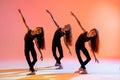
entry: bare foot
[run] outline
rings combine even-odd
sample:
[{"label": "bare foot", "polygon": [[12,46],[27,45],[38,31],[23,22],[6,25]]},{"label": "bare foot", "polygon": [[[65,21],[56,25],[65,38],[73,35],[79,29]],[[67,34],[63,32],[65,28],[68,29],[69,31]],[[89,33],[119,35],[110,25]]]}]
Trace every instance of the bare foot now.
[{"label": "bare foot", "polygon": [[26,74],[29,75],[35,75],[35,72],[30,72],[32,73]]},{"label": "bare foot", "polygon": [[58,68],[55,69],[63,69],[62,65],[60,64]]},{"label": "bare foot", "polygon": [[82,69],[84,70],[80,71],[80,74],[87,74],[87,73],[86,69]]}]

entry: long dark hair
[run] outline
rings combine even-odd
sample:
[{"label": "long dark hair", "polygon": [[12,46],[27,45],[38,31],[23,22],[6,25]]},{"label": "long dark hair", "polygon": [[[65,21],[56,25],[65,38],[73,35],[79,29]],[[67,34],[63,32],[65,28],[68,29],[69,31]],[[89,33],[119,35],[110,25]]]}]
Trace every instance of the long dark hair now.
[{"label": "long dark hair", "polygon": [[45,49],[45,42],[44,33],[44,29],[41,27],[36,27],[41,29],[41,33],[36,35],[38,48],[41,49]]},{"label": "long dark hair", "polygon": [[71,46],[72,44],[72,31],[71,26],[72,25],[68,24],[64,26],[68,28],[69,29],[65,31],[65,39],[67,44]]},{"label": "long dark hair", "polygon": [[91,42],[90,45],[91,43],[91,48],[93,52],[98,53],[99,49],[99,35],[98,30],[94,28],[95,29],[90,30],[93,31],[97,32],[96,33],[96,35],[95,36],[91,38]]}]

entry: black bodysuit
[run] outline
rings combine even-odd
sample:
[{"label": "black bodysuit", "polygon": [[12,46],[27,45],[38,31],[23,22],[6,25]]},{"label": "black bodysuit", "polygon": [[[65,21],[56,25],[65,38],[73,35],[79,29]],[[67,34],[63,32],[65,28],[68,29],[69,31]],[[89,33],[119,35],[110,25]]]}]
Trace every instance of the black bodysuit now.
[{"label": "black bodysuit", "polygon": [[87,32],[85,32],[81,34],[80,35],[77,40],[75,46],[78,50],[79,49],[85,46],[85,42],[89,41],[91,38],[87,37]]},{"label": "black bodysuit", "polygon": [[[25,53],[25,56],[31,71],[34,71],[34,68],[33,67],[37,60],[36,52],[34,48],[34,44],[33,41],[35,37],[36,36],[32,36],[31,34],[31,30],[29,30],[28,33],[27,32],[24,39],[25,43],[25,51],[24,49]],[[30,51],[33,58],[33,61],[30,60]]]},{"label": "black bodysuit", "polygon": [[[87,32],[85,32],[81,34],[80,35],[77,40],[75,46],[77,56],[82,68],[85,69],[86,69],[85,66],[90,60],[91,59],[89,54],[86,48],[85,47],[85,42],[89,41],[90,40],[92,39],[89,37],[87,37]],[[86,57],[87,58],[84,62],[82,59],[80,53],[80,49]]]},{"label": "black bodysuit", "polygon": [[[56,63],[62,64],[61,63],[60,61],[63,57],[63,52],[61,44],[61,40],[60,39],[64,34],[65,33],[61,31],[61,28],[57,29],[54,35],[52,43],[52,49],[53,55],[56,61]],[[58,58],[56,53],[56,49],[57,47],[60,55]]]}]

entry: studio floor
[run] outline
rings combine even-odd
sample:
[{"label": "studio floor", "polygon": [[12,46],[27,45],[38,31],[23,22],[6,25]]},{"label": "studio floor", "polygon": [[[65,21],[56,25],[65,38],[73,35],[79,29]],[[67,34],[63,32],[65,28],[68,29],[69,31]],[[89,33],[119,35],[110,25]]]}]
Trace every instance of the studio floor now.
[{"label": "studio floor", "polygon": [[36,71],[37,70],[35,75],[25,75],[29,73],[28,67],[26,62],[19,62],[19,61],[15,63],[10,65],[8,64],[0,66],[0,80],[120,80],[120,60],[116,60],[112,59],[113,60],[107,59],[105,60],[101,59],[99,64],[94,62],[94,60],[90,61],[90,63],[86,65],[87,70],[88,74],[82,74],[74,73],[79,67],[80,66],[77,60],[73,59],[72,60],[70,59],[63,59],[62,61],[63,69],[57,70],[56,71],[56,67],[54,65],[55,61],[53,60],[45,60],[41,62],[38,61],[35,66]]}]

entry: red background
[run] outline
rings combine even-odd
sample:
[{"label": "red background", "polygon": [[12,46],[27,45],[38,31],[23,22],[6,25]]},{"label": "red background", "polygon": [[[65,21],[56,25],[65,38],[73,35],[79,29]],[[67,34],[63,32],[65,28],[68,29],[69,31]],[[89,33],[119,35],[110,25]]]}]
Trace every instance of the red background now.
[{"label": "red background", "polygon": [[[65,58],[72,58],[76,58],[74,47],[75,42],[77,38],[82,31],[75,20],[70,14],[70,11],[73,11],[77,16],[81,22],[85,29],[89,30],[95,27],[98,28],[100,35],[100,50],[98,56],[99,58],[103,58],[105,59],[109,58],[120,59],[120,47],[119,49],[120,41],[120,1],[118,0],[0,0],[0,61],[2,61],[25,60],[24,53],[24,36],[26,32],[25,27],[22,21],[21,17],[18,12],[19,7],[20,8],[27,22],[27,23],[31,29],[35,28],[37,26],[43,26],[45,30],[45,32],[46,50],[42,51],[45,59],[49,58],[53,58],[51,48],[51,44],[54,33],[56,29],[56,27],[48,14],[45,10],[47,9],[51,11],[59,24],[63,27],[65,24],[69,23],[72,25],[73,37],[73,45],[74,46],[70,47],[72,52],[72,57],[69,54],[67,49],[64,44],[62,44]],[[39,58],[39,53],[38,56]]]}]

